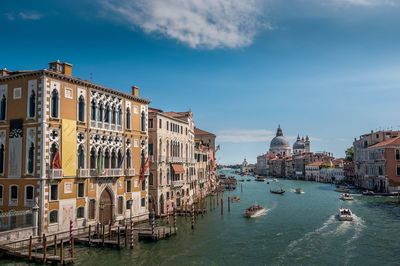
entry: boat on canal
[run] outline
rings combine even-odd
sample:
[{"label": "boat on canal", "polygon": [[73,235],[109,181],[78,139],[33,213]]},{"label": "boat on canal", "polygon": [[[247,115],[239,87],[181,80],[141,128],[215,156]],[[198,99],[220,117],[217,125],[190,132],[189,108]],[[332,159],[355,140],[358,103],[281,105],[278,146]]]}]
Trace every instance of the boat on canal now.
[{"label": "boat on canal", "polygon": [[269,191],[273,194],[278,194],[282,195],[286,192],[285,191],[282,187],[278,189],[272,189]]},{"label": "boat on canal", "polygon": [[353,215],[351,210],[347,208],[340,208],[339,210],[338,217],[340,221],[353,221]]},{"label": "boat on canal", "polygon": [[234,202],[240,202],[240,197],[236,195],[232,197],[231,201]]},{"label": "boat on canal", "polygon": [[261,176],[256,176],[255,181],[264,182],[265,180],[265,178]]},{"label": "boat on canal", "polygon": [[296,194],[304,194],[304,190],[301,188],[296,188],[295,191]]},{"label": "boat on canal", "polygon": [[260,216],[266,213],[267,209],[257,204],[255,204],[250,207],[246,209],[245,213],[245,217],[250,218],[255,218]]},{"label": "boat on canal", "polygon": [[354,199],[349,193],[343,193],[340,198],[341,200],[346,201],[350,201]]},{"label": "boat on canal", "polygon": [[335,191],[343,193],[348,193],[350,192],[348,188],[345,186],[336,186],[336,187]]}]

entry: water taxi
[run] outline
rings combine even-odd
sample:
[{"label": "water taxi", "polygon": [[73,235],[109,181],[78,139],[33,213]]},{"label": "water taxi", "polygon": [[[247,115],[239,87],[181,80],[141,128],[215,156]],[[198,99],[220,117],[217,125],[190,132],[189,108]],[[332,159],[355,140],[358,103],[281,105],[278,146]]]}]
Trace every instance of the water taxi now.
[{"label": "water taxi", "polygon": [[349,201],[353,200],[353,197],[348,193],[343,193],[340,198],[340,199],[345,201]]},{"label": "water taxi", "polygon": [[245,213],[245,217],[249,218],[253,218],[258,217],[266,213],[267,210],[263,207],[257,204],[255,204],[250,207],[246,209]]},{"label": "water taxi", "polygon": [[338,217],[340,221],[353,221],[353,215],[350,209],[344,208],[340,208],[339,210]]},{"label": "water taxi", "polygon": [[295,193],[300,194],[304,194],[304,193],[303,189],[300,188],[296,188],[295,191]]},{"label": "water taxi", "polygon": [[231,201],[234,202],[240,202],[240,197],[235,195],[235,196],[232,197]]}]

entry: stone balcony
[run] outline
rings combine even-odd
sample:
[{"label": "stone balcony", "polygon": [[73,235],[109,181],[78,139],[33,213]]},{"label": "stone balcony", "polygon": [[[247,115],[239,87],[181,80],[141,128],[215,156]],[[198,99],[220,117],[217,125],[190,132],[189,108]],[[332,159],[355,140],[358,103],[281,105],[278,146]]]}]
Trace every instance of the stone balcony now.
[{"label": "stone balcony", "polygon": [[125,169],[125,175],[128,176],[132,176],[130,177],[135,176],[135,169]]},{"label": "stone balcony", "polygon": [[61,179],[63,176],[63,169],[50,169],[48,173],[49,178],[52,179]]},{"label": "stone balcony", "polygon": [[171,181],[171,187],[175,188],[176,187],[182,187],[184,183],[184,181],[182,180],[174,180],[176,181]]},{"label": "stone balcony", "polygon": [[77,177],[82,178],[90,177],[91,176],[90,169],[86,169],[80,168],[82,169],[77,169]]}]

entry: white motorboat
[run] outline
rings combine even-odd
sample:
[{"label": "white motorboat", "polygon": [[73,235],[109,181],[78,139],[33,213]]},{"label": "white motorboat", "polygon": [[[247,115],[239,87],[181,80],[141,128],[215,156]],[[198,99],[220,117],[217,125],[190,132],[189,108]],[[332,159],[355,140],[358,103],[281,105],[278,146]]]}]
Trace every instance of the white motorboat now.
[{"label": "white motorboat", "polygon": [[345,193],[341,194],[341,195],[340,199],[346,201],[350,201],[354,199],[349,193]]},{"label": "white motorboat", "polygon": [[277,182],[279,181],[275,178],[274,180],[273,178],[273,182]]},{"label": "white motorboat", "polygon": [[340,208],[339,211],[338,216],[340,221],[353,221],[353,215],[350,209],[346,208]]},{"label": "white motorboat", "polygon": [[250,207],[246,209],[245,214],[246,217],[249,218],[253,218],[258,217],[266,213],[267,209],[257,204],[255,204]]},{"label": "white motorboat", "polygon": [[303,189],[300,188],[296,188],[295,191],[295,193],[300,194],[304,194],[304,193]]}]

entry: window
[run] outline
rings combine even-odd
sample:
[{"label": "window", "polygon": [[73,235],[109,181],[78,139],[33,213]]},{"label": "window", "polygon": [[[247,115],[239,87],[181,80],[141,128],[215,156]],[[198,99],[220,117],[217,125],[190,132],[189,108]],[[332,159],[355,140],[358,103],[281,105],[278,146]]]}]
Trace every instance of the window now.
[{"label": "window", "polygon": [[145,201],[146,203],[145,199],[146,198],[141,198],[141,207],[145,207]]},{"label": "window", "polygon": [[51,97],[51,116],[54,118],[58,118],[58,116],[59,110],[58,112],[59,106],[59,94],[57,90],[55,88],[52,92]]},{"label": "window", "polygon": [[396,175],[399,176],[400,176],[400,165],[397,165]]},{"label": "window", "polygon": [[132,190],[131,183],[131,179],[127,179],[126,182],[126,192],[131,192]]},{"label": "window", "polygon": [[400,160],[400,150],[396,150],[396,160]]},{"label": "window", "polygon": [[34,198],[34,187],[32,186],[26,186],[25,189],[25,206],[33,206]]},{"label": "window", "polygon": [[58,223],[58,211],[56,210],[54,210],[50,212],[49,217],[49,222],[50,224],[54,223]]},{"label": "window", "polygon": [[114,124],[116,124],[117,113],[115,107],[113,107],[112,110],[112,119],[111,123]]},{"label": "window", "polygon": [[110,121],[110,108],[108,105],[105,110],[104,121],[105,123],[109,123]]},{"label": "window", "polygon": [[96,153],[95,148],[92,148],[90,154],[90,167],[91,169],[95,169],[96,167]]},{"label": "window", "polygon": [[117,157],[117,163],[118,161],[117,166],[117,168],[120,168],[118,169],[122,168],[124,157],[122,155],[121,150],[118,150]]},{"label": "window", "polygon": [[95,201],[94,199],[90,199],[89,204],[89,219],[95,219]]},{"label": "window", "polygon": [[150,173],[149,178],[149,185],[153,185],[153,181],[154,183],[153,178],[153,173]]},{"label": "window", "polygon": [[56,143],[54,143],[51,145],[50,152],[50,161],[51,165],[50,165],[53,170],[53,165],[54,159],[58,151],[58,147]]},{"label": "window", "polygon": [[18,205],[18,186],[14,185],[11,185],[10,188],[10,200],[9,205],[14,206]]},{"label": "window", "polygon": [[159,119],[159,127],[161,130],[162,126],[162,119]]},{"label": "window", "polygon": [[80,122],[84,122],[85,120],[85,100],[83,96],[82,95],[79,97],[78,104],[78,119]]},{"label": "window", "polygon": [[122,125],[122,110],[120,106],[118,109],[118,125],[122,126],[120,125]]},{"label": "window", "polygon": [[77,219],[79,219],[84,218],[85,214],[84,211],[85,211],[83,206],[79,207],[77,209]]},{"label": "window", "polygon": [[13,99],[21,99],[22,94],[21,92],[21,88],[14,88],[13,91]]},{"label": "window", "polygon": [[149,119],[148,122],[149,124],[149,128],[153,128],[153,119]]},{"label": "window", "polygon": [[142,191],[145,191],[146,189],[146,182],[144,179],[141,183],[142,187]]},{"label": "window", "polygon": [[92,121],[96,121],[96,104],[95,100],[92,100],[91,105],[91,119]]},{"label": "window", "polygon": [[129,129],[131,128],[131,120],[130,122],[131,118],[130,108],[128,106],[126,113],[126,128]]},{"label": "window", "polygon": [[78,149],[78,169],[82,169],[85,168],[85,159],[84,150],[82,145],[80,145]]},{"label": "window", "polygon": [[118,207],[117,205],[118,209],[118,214],[122,214],[123,212],[123,197],[121,196],[119,197],[118,198]]},{"label": "window", "polygon": [[148,144],[149,154],[151,157],[153,154],[153,145],[154,144],[150,143]]},{"label": "window", "polygon": [[3,187],[4,186],[0,185],[0,205],[4,204],[3,203]]},{"label": "window", "polygon": [[83,183],[78,183],[78,197],[84,197],[85,195],[85,190],[84,192],[85,186],[85,184]]},{"label": "window", "polygon": [[4,173],[4,151],[5,153],[4,149],[4,145],[2,143],[0,146],[0,173]]},{"label": "window", "polygon": [[6,99],[5,95],[3,95],[1,100],[0,107],[0,120],[5,120],[6,114]]},{"label": "window", "polygon": [[50,200],[58,200],[58,184],[51,184],[50,187]]},{"label": "window", "polygon": [[35,109],[36,97],[34,89],[33,91],[32,89],[31,94],[29,100],[29,117],[35,117]]},{"label": "window", "polygon": [[116,168],[116,154],[114,149],[111,154],[111,168],[114,169]]},{"label": "window", "polygon": [[101,103],[99,107],[97,121],[103,121],[104,117],[103,116],[104,109],[102,104]]},{"label": "window", "polygon": [[169,122],[167,120],[166,125],[166,129],[169,130]]},{"label": "window", "polygon": [[129,169],[131,168],[131,153],[130,149],[128,149],[126,155],[126,168]]},{"label": "window", "polygon": [[27,173],[29,174],[33,174],[34,170],[34,154],[35,150],[34,143],[31,143],[30,147],[29,148],[28,154],[28,158]]}]

